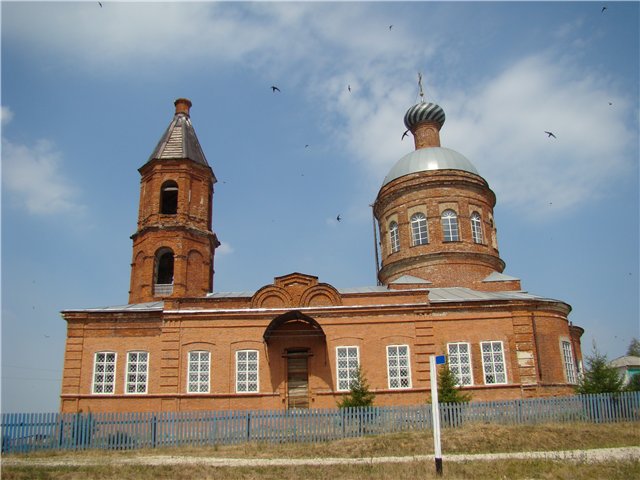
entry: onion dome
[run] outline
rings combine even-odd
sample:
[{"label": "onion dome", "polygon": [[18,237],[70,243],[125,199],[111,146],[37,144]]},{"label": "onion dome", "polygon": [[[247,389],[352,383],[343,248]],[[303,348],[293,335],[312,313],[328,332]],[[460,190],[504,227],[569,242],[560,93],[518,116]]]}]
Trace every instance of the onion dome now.
[{"label": "onion dome", "polygon": [[413,131],[418,124],[425,122],[434,122],[438,124],[438,130],[442,127],[445,121],[445,114],[443,109],[438,105],[434,103],[421,102],[409,108],[404,117],[404,123],[407,129]]}]

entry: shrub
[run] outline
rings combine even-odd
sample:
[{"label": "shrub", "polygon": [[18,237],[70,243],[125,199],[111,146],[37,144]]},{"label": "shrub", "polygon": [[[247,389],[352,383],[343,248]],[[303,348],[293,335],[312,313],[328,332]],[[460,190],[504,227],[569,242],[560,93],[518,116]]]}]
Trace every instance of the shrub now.
[{"label": "shrub", "polygon": [[471,398],[471,394],[461,392],[457,384],[457,379],[455,374],[450,369],[446,362],[440,369],[438,376],[438,401],[441,403],[460,403],[469,402]]},{"label": "shrub", "polygon": [[369,391],[369,385],[360,366],[358,366],[356,378],[351,382],[349,394],[343,397],[338,403],[338,408],[359,407],[363,407],[372,406],[375,394]]},{"label": "shrub", "polygon": [[591,355],[585,357],[585,370],[578,383],[577,389],[578,393],[585,394],[614,393],[618,393],[622,391],[624,381],[615,368],[609,365],[606,355],[599,352],[594,343]]}]

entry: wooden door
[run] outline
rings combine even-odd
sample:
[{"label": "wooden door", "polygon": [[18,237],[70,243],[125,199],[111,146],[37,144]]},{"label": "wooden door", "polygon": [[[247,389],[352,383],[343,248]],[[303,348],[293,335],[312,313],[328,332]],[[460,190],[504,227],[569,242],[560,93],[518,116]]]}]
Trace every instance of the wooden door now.
[{"label": "wooden door", "polygon": [[287,386],[288,408],[309,408],[308,385],[308,358],[305,354],[304,356],[289,356],[287,359]]}]

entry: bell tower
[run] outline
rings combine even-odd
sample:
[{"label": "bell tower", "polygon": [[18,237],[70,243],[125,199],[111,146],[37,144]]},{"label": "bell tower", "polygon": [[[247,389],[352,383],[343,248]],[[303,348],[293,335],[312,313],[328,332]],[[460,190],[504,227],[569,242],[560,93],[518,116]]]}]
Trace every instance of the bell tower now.
[{"label": "bell tower", "polygon": [[156,301],[166,297],[193,297],[202,296],[213,289],[213,269],[214,251],[220,245],[216,235],[212,230],[212,214],[213,188],[216,178],[203,153],[190,119],[191,100],[180,98],[174,102],[175,112],[173,119],[146,163],[138,170],[141,176],[139,208],[137,230],[132,236],[133,244],[129,304]]}]

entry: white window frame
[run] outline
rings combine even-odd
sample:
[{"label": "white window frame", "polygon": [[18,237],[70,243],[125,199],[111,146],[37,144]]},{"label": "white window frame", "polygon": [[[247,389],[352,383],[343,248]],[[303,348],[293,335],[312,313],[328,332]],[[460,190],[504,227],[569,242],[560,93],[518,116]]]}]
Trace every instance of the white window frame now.
[{"label": "white window frame", "polygon": [[[471,356],[471,344],[467,342],[452,342],[447,344],[449,370],[456,376],[457,385],[461,387],[472,386],[474,385],[473,376],[473,372]],[[468,367],[469,374],[462,373],[462,369],[465,365]],[[462,345],[466,348],[466,352],[461,352]]]},{"label": "white window frame", "polygon": [[474,243],[479,244],[483,244],[484,240],[482,225],[482,220],[480,214],[477,212],[473,212],[470,219],[471,223],[472,237]]},{"label": "white window frame", "polygon": [[412,235],[412,245],[414,246],[425,245],[429,243],[427,216],[421,212],[417,212],[412,215],[410,220]]},{"label": "white window frame", "polygon": [[[246,350],[240,350],[236,351],[236,393],[259,393],[259,354],[258,350],[248,349]],[[255,353],[255,361],[249,359],[250,353]],[[251,373],[255,373],[255,380],[250,380],[249,377]]]},{"label": "white window frame", "polygon": [[[480,343],[480,347],[482,359],[484,385],[502,385],[508,383],[507,371],[505,357],[504,346],[502,341],[484,341]],[[487,345],[491,348],[489,352],[485,352],[485,345]],[[490,376],[494,376],[494,381],[489,383],[488,379]],[[504,377],[503,381],[498,381],[498,376],[502,376]],[[497,346],[499,346],[499,350],[495,350]],[[500,365],[503,371],[500,373]]]},{"label": "white window frame", "polygon": [[[408,389],[412,388],[410,355],[410,349],[408,345],[388,345],[387,350],[388,388],[393,390],[400,389]],[[397,382],[396,386],[392,385],[393,381]],[[405,353],[401,353],[401,349],[405,349]],[[404,380],[405,385],[402,384]]]},{"label": "white window frame", "polygon": [[451,209],[447,209],[442,212],[441,217],[441,222],[443,234],[443,242],[453,242],[460,241],[459,227],[458,222],[458,218],[457,213]]},{"label": "white window frame", "polygon": [[[206,350],[194,350],[187,352],[187,365],[186,390],[188,394],[205,394],[210,392],[211,360],[211,352]],[[197,358],[192,359],[192,355],[196,355]],[[191,379],[192,375],[197,377],[193,380]]]},{"label": "white window frame", "polygon": [[[336,349],[336,391],[349,391],[353,381],[357,379],[357,370],[360,364],[359,353],[359,346],[338,346]],[[345,351],[345,357],[346,365],[341,365],[340,351]],[[355,357],[355,366],[350,364],[353,360]],[[341,373],[345,373],[344,378],[341,378]]]},{"label": "white window frame", "polygon": [[[146,394],[147,392],[149,365],[149,352],[145,351],[131,351],[127,353],[127,360],[125,376],[125,394]],[[138,390],[139,386],[143,386],[143,390]],[[144,360],[139,359],[144,355]],[[133,391],[130,391],[130,387],[133,387]]]},{"label": "white window frame", "polygon": [[[117,353],[112,351],[102,351],[94,353],[94,366],[93,370],[91,392],[96,395],[111,395],[115,394],[116,384]],[[111,391],[105,391],[105,387],[111,386]],[[111,381],[106,380],[110,372],[111,374]],[[105,357],[99,362],[98,357],[103,355]],[[111,372],[107,370],[110,365],[112,368]],[[112,356],[112,360],[108,360],[108,356]],[[98,376],[103,378],[98,382]],[[102,391],[96,391],[99,387]]]},{"label": "white window frame", "polygon": [[571,342],[567,340],[561,340],[561,347],[563,358],[564,367],[567,383],[572,384],[578,384],[578,374],[577,374],[575,362],[573,354],[573,350]]},{"label": "white window frame", "polygon": [[389,223],[389,234],[391,253],[395,253],[400,251],[400,247],[399,228],[397,222],[393,221]]}]

